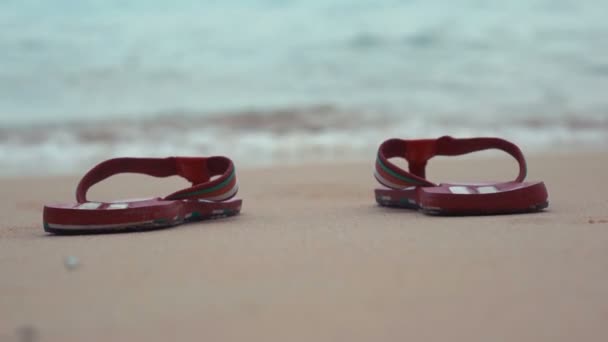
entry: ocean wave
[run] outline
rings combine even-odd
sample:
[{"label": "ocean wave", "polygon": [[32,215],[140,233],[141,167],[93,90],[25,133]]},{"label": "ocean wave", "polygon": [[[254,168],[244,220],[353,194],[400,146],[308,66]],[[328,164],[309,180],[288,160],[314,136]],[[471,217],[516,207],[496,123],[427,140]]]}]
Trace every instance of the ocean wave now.
[{"label": "ocean wave", "polygon": [[608,145],[608,118],[600,116],[595,118],[574,116],[560,119],[509,119],[482,121],[464,117],[458,120],[449,119],[434,121],[426,120],[420,115],[395,115],[347,110],[325,105],[269,111],[249,111],[200,115],[189,113],[171,113],[138,119],[104,120],[94,122],[86,121],[0,129],[0,153],[3,157],[1,175],[76,174],[104,159],[122,156],[228,155],[240,165],[252,166],[282,163],[372,160],[379,142],[391,137],[421,138],[451,135],[459,137],[482,136],[500,136],[513,140],[527,150],[575,150],[582,147],[605,149]]}]

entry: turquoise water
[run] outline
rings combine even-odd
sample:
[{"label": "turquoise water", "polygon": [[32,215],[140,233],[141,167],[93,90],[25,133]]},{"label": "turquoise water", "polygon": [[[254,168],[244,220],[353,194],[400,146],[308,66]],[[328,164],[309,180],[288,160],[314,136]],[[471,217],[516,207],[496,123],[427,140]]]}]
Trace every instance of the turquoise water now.
[{"label": "turquoise water", "polygon": [[[374,145],[386,133],[414,136],[444,134],[476,135],[498,134],[545,146],[560,143],[580,142],[607,145],[608,117],[608,19],[608,0],[440,1],[436,0],[382,1],[351,0],[331,1],[282,1],[276,0],[214,1],[0,0],[0,129],[0,151],[7,154],[17,170],[26,161],[13,158],[12,150],[27,148],[26,154],[36,159],[53,155],[43,149],[64,139],[85,146],[91,142],[81,128],[99,121],[111,138],[85,153],[91,160],[124,152],[126,147],[114,145],[146,129],[140,123],[159,128],[177,113],[183,128],[165,133],[179,135],[196,123],[206,136],[225,136],[235,122],[252,122],[255,130],[237,129],[233,139],[258,132],[256,139],[277,139],[276,121],[283,122],[281,138],[309,141],[327,133],[321,144],[332,145],[341,135],[352,136],[355,131],[361,146]],[[134,153],[158,153],[158,149],[149,150],[150,141],[142,138],[130,141]],[[301,122],[314,120],[319,129],[310,131]],[[167,153],[183,151],[168,142]],[[191,141],[183,143],[194,152],[199,146]],[[83,152],[75,151],[74,162],[82,159]],[[127,120],[120,130],[111,125]],[[277,153],[258,146],[273,158]],[[24,138],[36,135],[36,144]],[[209,142],[205,146],[212,151],[216,146]],[[41,126],[46,135],[37,134]]]},{"label": "turquoise water", "polygon": [[579,115],[606,114],[608,99],[603,93],[608,86],[608,1],[362,1],[148,1],[65,1],[1,1],[0,70],[0,110],[3,122],[60,121],[66,118],[101,117],[128,115],[142,116],[178,110],[198,113],[326,104],[439,115],[461,112],[484,116],[499,112],[511,115],[557,115],[575,111]]}]

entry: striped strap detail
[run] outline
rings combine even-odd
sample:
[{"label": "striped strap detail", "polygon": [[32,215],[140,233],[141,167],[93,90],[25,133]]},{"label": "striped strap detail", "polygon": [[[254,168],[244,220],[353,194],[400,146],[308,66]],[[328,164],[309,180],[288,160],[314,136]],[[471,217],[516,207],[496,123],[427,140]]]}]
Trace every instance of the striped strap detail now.
[{"label": "striped strap detail", "polygon": [[[238,191],[238,184],[235,167],[229,159],[225,158],[221,163],[225,163],[218,170],[220,177],[212,181],[209,181],[194,185],[190,188],[178,191],[166,197],[166,199],[200,199],[212,201],[225,201],[235,196]],[[218,173],[214,173],[212,176],[218,175]]]},{"label": "striped strap detail", "polygon": [[402,189],[413,186],[421,186],[428,185],[429,182],[424,180],[420,180],[414,175],[400,168],[389,162],[379,154],[377,157],[374,173],[376,180],[383,185],[389,188],[396,189]]},{"label": "striped strap detail", "polygon": [[[518,147],[512,143],[498,138],[479,138],[457,139],[447,136],[436,139],[411,140],[389,139],[380,145],[377,156],[374,175],[378,182],[387,187],[398,190],[414,186],[436,186],[425,178],[425,170],[428,160],[437,155],[452,156],[465,154],[488,149],[499,149],[513,156],[519,162],[519,173],[515,181],[520,182],[525,179],[527,171],[526,163],[522,153]],[[403,158],[408,162],[409,172],[390,162],[390,158],[395,157]]]},{"label": "striped strap detail", "polygon": [[145,174],[156,177],[166,177],[177,175],[185,178],[192,183],[191,187],[177,191],[164,198],[168,200],[191,199],[199,199],[211,201],[225,201],[235,196],[238,191],[238,185],[235,167],[229,158],[219,156],[215,157],[179,157],[157,158],[117,158],[104,161],[93,168],[81,179],[76,192],[76,198],[79,203],[87,202],[86,194],[89,188],[95,184],[113,175],[121,173],[136,173]]}]

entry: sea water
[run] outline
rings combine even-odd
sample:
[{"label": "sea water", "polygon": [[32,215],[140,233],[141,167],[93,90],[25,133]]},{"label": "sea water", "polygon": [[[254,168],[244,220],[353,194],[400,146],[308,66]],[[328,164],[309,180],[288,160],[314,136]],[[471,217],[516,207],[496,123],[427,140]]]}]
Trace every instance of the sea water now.
[{"label": "sea water", "polygon": [[[372,157],[379,142],[391,136],[410,137],[500,135],[524,145],[544,149],[581,145],[605,148],[608,144],[608,0],[579,0],[445,1],[433,0],[226,0],[222,1],[98,0],[0,0],[0,153],[3,173],[42,172],[79,172],[79,168],[108,157],[121,155],[228,154],[244,163],[254,163]],[[32,169],[33,162],[46,167]]]}]

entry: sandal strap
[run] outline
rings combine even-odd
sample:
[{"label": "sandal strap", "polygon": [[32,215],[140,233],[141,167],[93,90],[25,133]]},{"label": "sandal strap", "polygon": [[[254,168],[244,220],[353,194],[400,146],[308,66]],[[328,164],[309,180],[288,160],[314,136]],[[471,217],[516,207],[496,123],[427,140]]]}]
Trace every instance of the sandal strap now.
[{"label": "sandal strap", "polygon": [[[527,171],[526,162],[521,150],[514,144],[503,139],[490,137],[457,139],[449,136],[445,136],[437,139],[404,140],[400,139],[389,139],[381,144],[378,151],[374,173],[377,180],[383,185],[393,189],[401,189],[413,186],[437,186],[425,178],[425,171],[428,160],[435,156],[450,156],[461,155],[484,150],[493,149],[502,150],[515,158],[519,165],[519,173],[515,181],[520,183],[525,179]],[[395,157],[403,158],[408,162],[409,172],[392,163],[388,160]]]},{"label": "sandal strap", "polygon": [[[83,176],[76,190],[76,199],[78,203],[88,202],[86,195],[90,187],[111,176],[121,173],[133,173],[144,174],[156,177],[167,177],[177,175],[186,179],[192,183],[191,187],[177,191],[163,198],[167,200],[190,199],[203,199],[213,201],[225,201],[235,196],[238,191],[238,184],[234,165],[231,159],[221,156],[213,157],[179,157],[157,158],[116,158],[107,160],[95,166]],[[216,176],[220,176],[212,180]]]}]

